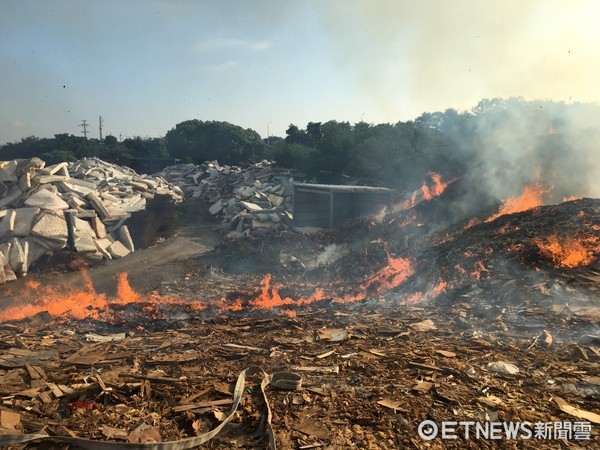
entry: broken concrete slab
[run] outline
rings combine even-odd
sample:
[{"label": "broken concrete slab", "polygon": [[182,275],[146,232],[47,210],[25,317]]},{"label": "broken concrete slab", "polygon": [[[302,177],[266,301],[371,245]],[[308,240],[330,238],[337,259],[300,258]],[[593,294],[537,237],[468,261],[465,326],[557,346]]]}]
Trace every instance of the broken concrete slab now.
[{"label": "broken concrete slab", "polygon": [[23,253],[23,261],[20,274],[21,276],[25,276],[27,274],[30,262],[29,257],[29,244],[28,242],[21,239],[19,242],[21,246]]},{"label": "broken concrete slab", "polygon": [[7,182],[14,183],[18,183],[17,169],[18,165],[18,161],[16,159],[11,161],[4,161],[0,162],[0,182],[6,183]]},{"label": "broken concrete slab", "polygon": [[215,215],[219,213],[223,208],[223,203],[221,199],[220,198],[217,202],[212,205],[211,206],[209,209],[210,214]]},{"label": "broken concrete slab", "polygon": [[113,220],[118,220],[122,218],[126,218],[130,217],[130,214],[124,209],[119,206],[113,204],[106,207],[109,214],[109,219],[115,221]]},{"label": "broken concrete slab", "polygon": [[97,217],[95,210],[91,209],[78,209],[76,215],[78,218],[83,219],[90,219]]},{"label": "broken concrete slab", "polygon": [[26,262],[26,258],[21,245],[17,238],[12,238],[10,242],[11,246],[8,261],[8,265],[11,267],[12,271],[18,274],[26,273],[26,267],[24,266]]},{"label": "broken concrete slab", "polygon": [[24,202],[26,206],[32,207],[36,207],[48,210],[64,210],[69,208],[69,205],[56,193],[47,189],[40,189],[28,197]]},{"label": "broken concrete slab", "polygon": [[10,249],[12,245],[10,242],[6,242],[1,244],[0,245],[0,253],[2,253],[5,257],[6,259],[5,264],[8,264],[8,258],[10,254]]},{"label": "broken concrete slab", "polygon": [[135,251],[134,244],[129,231],[128,227],[125,225],[123,225],[116,231],[118,239],[130,252],[134,252]]},{"label": "broken concrete slab", "polygon": [[262,207],[252,202],[240,201],[240,205],[244,207],[246,210],[251,211],[262,211],[263,209]]},{"label": "broken concrete slab", "polygon": [[81,180],[71,178],[68,181],[64,181],[58,184],[63,192],[73,192],[83,196],[95,191],[96,187],[93,183],[88,183]]},{"label": "broken concrete slab", "polygon": [[62,162],[57,164],[38,169],[40,173],[50,175],[56,175],[56,174],[64,176],[69,177],[68,167],[70,163],[66,162]]},{"label": "broken concrete slab", "polygon": [[101,239],[97,239],[95,242],[97,248],[99,252],[103,254],[104,257],[108,259],[112,259],[112,256],[109,250],[108,250],[111,245],[115,242],[115,240],[111,235],[107,235],[106,237]]},{"label": "broken concrete slab", "polygon": [[14,210],[15,220],[15,224],[13,230],[13,235],[23,237],[30,235],[32,229],[33,223],[40,210],[39,208],[24,207],[22,208],[18,208]]},{"label": "broken concrete slab", "polygon": [[77,252],[82,253],[91,253],[93,254],[97,252],[96,241],[95,237],[91,234],[86,232],[81,232],[81,231],[76,234],[74,243],[74,247]]},{"label": "broken concrete slab", "polygon": [[26,174],[30,174],[36,171],[45,167],[45,162],[37,157],[33,157],[29,159],[17,159],[17,176],[21,177]]},{"label": "broken concrete slab", "polygon": [[132,253],[119,241],[115,241],[107,249],[113,258],[118,259],[122,258],[126,256],[130,253]]},{"label": "broken concrete slab", "polygon": [[31,189],[33,185],[32,184],[32,178],[31,173],[27,172],[20,177],[18,185],[22,193],[24,193]]},{"label": "broken concrete slab", "polygon": [[22,197],[22,193],[20,188],[15,184],[6,185],[0,182],[0,208],[6,208],[10,206],[14,206],[21,201]]},{"label": "broken concrete slab", "polygon": [[96,216],[91,219],[91,225],[98,239],[99,238],[104,238],[107,234],[106,225],[105,227],[104,223]]},{"label": "broken concrete slab", "polygon": [[284,201],[284,197],[278,195],[272,194],[267,194],[267,196],[269,200],[273,205],[277,207],[282,205]]},{"label": "broken concrete slab", "polygon": [[61,175],[37,175],[33,177],[33,181],[38,183],[39,184],[51,184],[60,182],[64,181],[68,179],[68,177]]},{"label": "broken concrete slab", "polygon": [[22,246],[27,245],[27,259],[28,267],[31,267],[36,261],[49,252],[49,250],[41,244],[39,238],[28,236],[20,240]]},{"label": "broken concrete slab", "polygon": [[77,232],[83,232],[91,235],[95,234],[90,222],[86,220],[81,219],[79,216],[73,218],[73,224]]},{"label": "broken concrete slab", "polygon": [[105,205],[99,197],[98,195],[93,192],[89,192],[85,197],[90,203],[90,204],[102,219],[107,219],[111,217],[111,216]]},{"label": "broken concrete slab", "polygon": [[42,211],[39,216],[31,231],[32,235],[43,238],[48,241],[47,245],[49,245],[51,249],[60,249],[65,247],[67,243],[68,233],[67,225],[64,216],[48,211]]},{"label": "broken concrete slab", "polygon": [[276,226],[276,224],[271,221],[262,221],[255,218],[255,219],[252,220],[252,224],[253,228],[272,228]]},{"label": "broken concrete slab", "polygon": [[4,217],[0,221],[0,239],[4,239],[12,236],[15,228],[16,214],[14,210],[10,209]]}]

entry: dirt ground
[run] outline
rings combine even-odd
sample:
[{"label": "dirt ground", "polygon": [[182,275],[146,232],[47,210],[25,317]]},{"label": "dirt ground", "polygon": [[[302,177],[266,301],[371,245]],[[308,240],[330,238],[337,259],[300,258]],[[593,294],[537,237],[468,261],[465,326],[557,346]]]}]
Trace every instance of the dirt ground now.
[{"label": "dirt ground", "polygon": [[[486,254],[484,270],[463,276],[459,270],[443,272],[457,282],[451,294],[436,301],[398,302],[412,291],[403,289],[427,288],[418,273],[437,284],[437,275],[424,261],[417,274],[384,293],[381,288],[384,273],[398,282],[403,272],[389,270],[404,260],[389,257],[390,246],[396,254],[424,251],[400,236],[424,231],[420,224],[411,230],[358,223],[344,231],[275,236],[222,243],[204,204],[191,202],[179,211],[180,226],[174,236],[123,259],[88,268],[96,291],[113,295],[117,275],[126,270],[134,290],[183,299],[183,304],[110,306],[110,323],[93,320],[57,320],[43,314],[21,322],[0,324],[0,392],[5,416],[0,415],[0,442],[15,444],[11,448],[77,449],[70,441],[2,441],[2,435],[37,434],[118,442],[175,441],[197,437],[222,424],[223,432],[200,448],[268,448],[270,439],[283,449],[461,449],[465,448],[564,449],[600,448],[598,429],[600,405],[600,332],[597,302],[600,265],[560,271],[526,246],[533,234],[549,216],[564,229],[559,217],[569,218],[585,208],[586,229],[596,230],[600,216],[597,203],[582,203],[547,209],[546,216],[533,212],[511,217],[519,234],[498,234],[504,223],[486,224],[469,231],[452,246],[453,236],[424,250],[439,266],[453,269],[455,256],[466,266]],[[417,430],[425,419],[441,428],[444,421],[526,424],[532,435],[514,439],[466,436],[462,424],[455,439],[424,439]],[[34,276],[45,283],[78,283],[81,276],[71,271],[80,261],[65,261],[65,274],[41,273]],[[346,303],[332,296],[365,281],[367,299]],[[313,291],[320,280],[326,299],[306,305],[286,300],[285,294],[297,299]],[[335,263],[319,267],[315,261],[334,249],[342,255]],[[536,264],[527,271],[515,269],[523,264],[523,255],[534,255]],[[211,304],[206,310],[194,311],[192,300]],[[4,290],[5,297],[18,295],[17,283]],[[230,414],[232,404],[237,406],[236,392],[244,393],[237,410]],[[265,294],[269,299],[269,310],[256,300]],[[274,272],[271,286],[264,281],[268,269]],[[260,382],[272,381],[263,393]]]},{"label": "dirt ground", "polygon": [[[97,292],[111,295],[115,295],[117,274],[128,273],[130,283],[136,291],[144,293],[152,291],[160,287],[161,283],[172,282],[182,278],[193,269],[196,259],[210,251],[221,242],[222,236],[213,229],[218,224],[208,211],[208,207],[205,202],[191,200],[177,208],[178,226],[173,236],[165,239],[161,238],[158,242],[148,248],[140,249],[123,259],[97,262],[86,261],[73,255],[64,255],[45,267],[33,270],[32,275],[44,285],[50,285],[81,286],[83,282],[80,273],[75,269],[86,268]],[[3,307],[9,304],[29,279],[23,278],[0,288],[0,299]]]}]

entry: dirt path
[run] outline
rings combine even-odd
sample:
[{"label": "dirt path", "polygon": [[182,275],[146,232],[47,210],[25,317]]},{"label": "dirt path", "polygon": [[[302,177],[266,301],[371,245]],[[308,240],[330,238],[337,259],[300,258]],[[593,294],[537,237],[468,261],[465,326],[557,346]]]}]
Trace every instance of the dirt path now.
[{"label": "dirt path", "polygon": [[108,261],[99,266],[92,268],[89,272],[95,287],[98,291],[113,294],[115,289],[117,274],[124,272],[128,272],[130,282],[133,288],[140,292],[146,292],[157,288],[160,283],[165,281],[169,282],[183,275],[193,267],[194,259],[211,250],[221,241],[221,236],[213,229],[217,223],[208,211],[208,205],[198,200],[191,200],[179,209],[180,225],[175,235],[149,248],[140,250],[120,260]]},{"label": "dirt path", "polygon": [[[221,240],[221,235],[212,229],[216,226],[215,220],[208,211],[208,205],[198,200],[191,200],[178,207],[179,224],[175,235],[146,249],[141,249],[120,260],[103,261],[92,266],[88,271],[96,291],[113,296],[116,292],[116,281],[118,274],[125,272],[129,274],[130,283],[135,290],[143,293],[154,290],[163,282],[170,282],[180,277],[193,268],[195,258],[213,249]],[[77,272],[68,272],[64,274],[36,274],[35,269],[31,275],[0,287],[0,299],[6,304],[19,295],[27,280],[33,277],[39,278],[43,284],[66,285],[74,286],[83,285],[83,277]]]}]

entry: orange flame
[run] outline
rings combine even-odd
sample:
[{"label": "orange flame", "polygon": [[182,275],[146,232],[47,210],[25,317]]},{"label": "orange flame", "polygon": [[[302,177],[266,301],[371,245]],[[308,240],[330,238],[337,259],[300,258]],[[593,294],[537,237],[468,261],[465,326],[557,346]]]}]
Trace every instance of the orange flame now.
[{"label": "orange flame", "polygon": [[552,260],[557,268],[573,268],[587,265],[593,262],[597,253],[600,252],[600,247],[597,236],[584,239],[580,239],[568,237],[559,237],[554,235],[543,239],[536,239],[535,242],[542,254],[546,257]]},{"label": "orange flame", "polygon": [[467,224],[464,228],[464,230],[466,230],[480,223],[480,220],[476,218],[471,218]]},{"label": "orange flame", "polygon": [[393,289],[399,286],[414,273],[409,260],[400,257],[395,258],[388,254],[387,257],[389,264],[367,279],[366,282],[361,285],[365,291],[370,290],[377,294]]},{"label": "orange flame", "polygon": [[516,197],[510,198],[504,202],[497,213],[488,218],[485,222],[490,222],[503,215],[521,212],[542,205],[542,196],[548,192],[539,182],[525,187],[522,194]]},{"label": "orange flame", "polygon": [[[96,291],[89,275],[86,271],[82,271],[83,288],[43,286],[36,280],[27,280],[26,289],[17,303],[0,311],[0,322],[22,320],[44,311],[48,312],[54,318],[58,317],[76,319],[110,319],[107,309],[111,304],[124,305],[132,303],[145,303],[156,306],[160,304],[185,304],[196,310],[206,309],[207,305],[201,302],[190,302],[163,296],[153,293],[146,298],[138,293],[131,287],[126,273],[119,274],[117,284],[117,298],[110,298],[106,295]],[[149,313],[156,315],[156,308]]]},{"label": "orange flame", "polygon": [[78,319],[89,318],[98,318],[100,310],[107,306],[106,295],[97,293],[87,272],[82,272],[84,284],[83,288],[77,289],[68,289],[63,292],[57,288],[42,288],[39,282],[32,280],[26,283],[28,293],[24,293],[23,300],[17,304],[0,311],[0,321],[21,320],[46,310],[52,317],[67,316]]},{"label": "orange flame", "polygon": [[482,261],[476,261],[474,266],[474,270],[470,273],[470,275],[480,281],[482,277],[482,273],[485,272],[490,272],[486,268]]},{"label": "orange flame", "polygon": [[347,294],[340,298],[333,299],[333,302],[342,304],[355,302],[363,300],[372,295],[379,295],[385,292],[396,288],[405,282],[408,278],[415,273],[410,260],[400,257],[392,257],[386,248],[387,260],[388,264],[374,274],[366,278],[364,282],[359,286],[356,292]]},{"label": "orange flame", "polygon": [[281,285],[277,285],[271,286],[271,274],[267,274],[260,282],[261,288],[260,294],[254,299],[249,302],[253,309],[269,309],[293,305],[299,306],[316,302],[324,299],[324,294],[322,289],[316,289],[312,295],[308,297],[302,297],[296,300],[288,297],[282,298],[279,292],[282,287]]},{"label": "orange flame", "polygon": [[422,187],[412,193],[410,198],[398,203],[392,207],[392,211],[396,212],[412,208],[417,203],[421,201],[430,200],[441,195],[445,191],[448,186],[458,179],[454,178],[446,182],[442,181],[442,175],[434,172],[427,173],[434,184],[428,185],[425,181],[422,186]]},{"label": "orange flame", "polygon": [[452,286],[448,282],[441,280],[438,284],[430,289],[426,293],[418,292],[414,293],[405,298],[402,302],[402,304],[412,304],[434,299],[443,293],[446,293],[448,288]]},{"label": "orange flame", "polygon": [[123,304],[136,303],[142,302],[144,301],[140,295],[133,289],[129,283],[128,274],[126,273],[122,273],[118,275],[117,288],[117,297],[116,302]]},{"label": "orange flame", "polygon": [[448,182],[443,183],[441,174],[433,172],[429,173],[429,174],[434,184],[426,190],[426,185],[423,186],[423,195],[425,199],[429,199],[440,196],[446,189],[451,182],[456,180],[452,180]]}]

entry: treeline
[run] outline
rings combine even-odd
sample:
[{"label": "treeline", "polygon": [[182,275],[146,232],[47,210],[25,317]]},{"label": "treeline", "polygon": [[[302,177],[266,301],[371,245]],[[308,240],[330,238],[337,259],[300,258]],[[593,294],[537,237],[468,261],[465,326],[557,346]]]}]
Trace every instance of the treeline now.
[{"label": "treeline", "polygon": [[132,167],[138,170],[154,165],[157,171],[166,164],[163,163],[173,161],[166,148],[166,142],[164,138],[145,138],[137,137],[123,140],[119,142],[115,136],[108,135],[101,141],[97,139],[89,139],[64,133],[65,134],[57,134],[52,138],[27,137],[16,143],[9,143],[0,147],[0,159],[5,160],[23,158],[39,157],[49,164],[53,164],[65,161],[75,161],[82,158],[95,156],[111,162]]},{"label": "treeline", "polygon": [[178,124],[163,137],[155,138],[134,137],[120,141],[115,137],[110,135],[101,140],[66,134],[57,134],[52,138],[27,137],[18,142],[6,144],[0,147],[0,159],[4,160],[20,158],[39,157],[51,164],[63,161],[75,161],[84,157],[95,156],[108,161],[129,166],[140,172],[155,172],[168,165],[178,162],[191,162],[200,163],[207,160],[217,160],[225,164],[241,164],[264,158],[266,145],[258,134],[253,130],[245,129],[227,122],[188,120]]},{"label": "treeline", "polygon": [[284,166],[298,169],[317,182],[338,183],[350,179],[363,179],[367,183],[409,190],[422,183],[430,172],[441,172],[447,177],[468,176],[484,184],[495,179],[499,184],[512,182],[516,173],[522,180],[537,170],[555,171],[570,167],[576,159],[584,175],[589,172],[587,153],[596,151],[600,110],[597,105],[543,101],[528,101],[518,98],[482,100],[472,111],[460,112],[450,109],[443,112],[425,113],[414,120],[392,124],[379,124],[339,122],[309,122],[304,129],[292,124],[287,129],[285,138],[275,137],[263,139],[253,130],[240,127],[227,122],[190,120],[179,123],[162,138],[130,138],[119,142],[113,135],[100,140],[59,133],[52,138],[29,137],[0,147],[0,160],[39,156],[50,164],[93,156],[131,167],[142,172],[153,172],[173,162],[201,162],[215,159],[224,164],[241,165],[267,158]]},{"label": "treeline", "polygon": [[585,195],[600,184],[600,161],[598,147],[600,132],[600,108],[597,104],[544,101],[526,101],[521,98],[483,100],[470,111],[460,112],[450,109],[443,112],[425,113],[412,121],[374,125],[362,122],[352,125],[347,122],[309,122],[303,130],[291,124],[283,140],[269,147],[269,155],[282,165],[299,169],[320,182],[333,182],[364,178],[369,184],[387,186],[410,192],[422,185],[432,172],[440,173],[447,179],[461,177],[464,196],[476,201],[485,197],[504,198],[512,196],[526,184],[539,181],[552,190],[555,196]]}]

